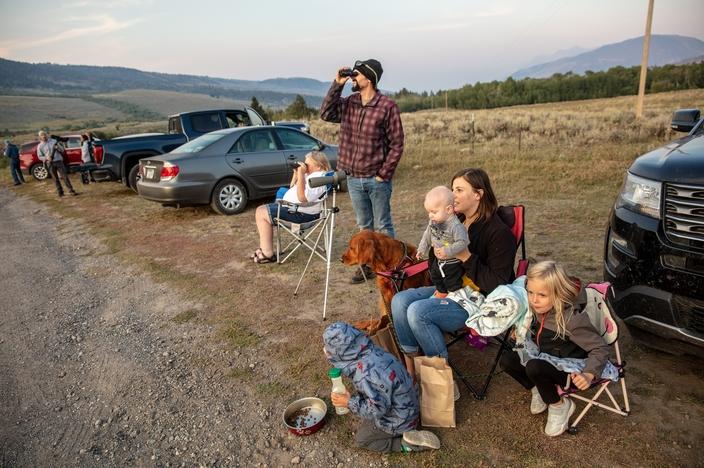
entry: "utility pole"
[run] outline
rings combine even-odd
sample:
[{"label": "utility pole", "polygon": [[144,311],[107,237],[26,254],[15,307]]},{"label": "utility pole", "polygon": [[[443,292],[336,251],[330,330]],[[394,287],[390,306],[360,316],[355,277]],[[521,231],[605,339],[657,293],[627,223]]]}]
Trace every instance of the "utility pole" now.
[{"label": "utility pole", "polygon": [[643,114],[643,106],[647,73],[649,51],[649,47],[651,32],[654,0],[649,0],[648,10],[646,24],[643,47],[639,87],[636,109],[636,118],[642,118]]},{"label": "utility pole", "polygon": [[448,91],[446,91],[445,94],[445,110],[448,111]]}]

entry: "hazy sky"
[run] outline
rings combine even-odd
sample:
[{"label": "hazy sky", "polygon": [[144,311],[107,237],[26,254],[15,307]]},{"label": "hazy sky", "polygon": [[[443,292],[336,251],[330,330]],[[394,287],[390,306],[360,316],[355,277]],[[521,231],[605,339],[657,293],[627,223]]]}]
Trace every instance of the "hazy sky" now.
[{"label": "hazy sky", "polygon": [[[339,66],[350,65],[357,59],[378,58],[385,69],[380,85],[385,89],[431,90],[502,78],[532,62],[536,58],[574,47],[590,48],[643,35],[648,0],[356,0],[340,2],[317,0],[106,0],[102,1],[0,0],[0,57],[21,61],[123,66],[152,71],[259,80],[268,78],[302,76],[328,81]],[[704,39],[704,0],[656,0],[653,24],[654,34],[679,34]]]}]

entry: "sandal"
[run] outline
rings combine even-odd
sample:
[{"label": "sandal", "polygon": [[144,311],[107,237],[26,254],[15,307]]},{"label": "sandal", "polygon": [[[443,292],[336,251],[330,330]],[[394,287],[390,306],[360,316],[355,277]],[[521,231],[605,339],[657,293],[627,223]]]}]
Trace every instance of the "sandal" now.
[{"label": "sandal", "polygon": [[273,263],[277,263],[278,260],[275,253],[270,256],[265,256],[262,252],[262,255],[257,257],[253,259],[254,263],[259,264]]},{"label": "sandal", "polygon": [[253,262],[257,264],[276,263],[278,259],[275,253],[270,256],[266,256],[263,252],[261,248],[257,248],[254,253],[249,257]]},{"label": "sandal", "polygon": [[256,260],[259,258],[264,257],[263,250],[262,252],[261,248],[257,248],[248,258],[256,263]]}]

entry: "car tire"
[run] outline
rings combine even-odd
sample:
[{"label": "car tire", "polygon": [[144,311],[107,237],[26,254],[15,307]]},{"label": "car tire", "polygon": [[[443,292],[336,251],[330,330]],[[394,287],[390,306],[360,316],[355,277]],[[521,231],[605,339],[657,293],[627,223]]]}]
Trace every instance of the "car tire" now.
[{"label": "car tire", "polygon": [[248,200],[248,196],[245,187],[240,181],[233,179],[227,179],[218,183],[213,191],[211,198],[211,206],[217,213],[225,215],[232,215],[240,213],[245,210]]},{"label": "car tire", "polygon": [[136,193],[138,192],[137,187],[137,177],[139,169],[139,164],[137,164],[131,168],[128,175],[128,186]]},{"label": "car tire", "polygon": [[30,169],[30,173],[35,179],[39,181],[43,181],[49,178],[50,176],[49,172],[44,164],[40,163],[33,165]]}]

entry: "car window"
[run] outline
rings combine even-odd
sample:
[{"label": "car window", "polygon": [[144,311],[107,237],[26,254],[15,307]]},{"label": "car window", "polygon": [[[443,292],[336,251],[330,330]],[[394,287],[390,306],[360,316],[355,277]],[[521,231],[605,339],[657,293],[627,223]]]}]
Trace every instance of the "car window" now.
[{"label": "car window", "polygon": [[183,133],[181,122],[179,117],[173,117],[169,119],[168,132],[170,134],[174,134]]},{"label": "car window", "polygon": [[276,129],[277,133],[285,149],[290,150],[319,150],[319,145],[318,141],[300,132],[288,129]]},{"label": "car window", "polygon": [[226,119],[229,127],[233,128],[234,127],[238,127],[251,126],[251,122],[248,115],[243,112],[227,112],[226,115]]},{"label": "car window", "polygon": [[220,133],[215,133],[213,134],[206,134],[192,140],[176,148],[171,152],[178,153],[198,153],[212,144],[226,136],[226,134]]},{"label": "car window", "polygon": [[253,131],[243,134],[233,146],[230,151],[230,153],[242,153],[259,152],[276,151],[277,147],[269,130],[265,131]]},{"label": "car window", "polygon": [[78,148],[81,146],[80,143],[80,139],[78,138],[69,138],[67,144],[66,143],[66,148],[70,149],[73,148]]},{"label": "car window", "polygon": [[34,151],[39,142],[35,141],[36,142],[27,143],[22,145],[21,148],[21,152],[24,153],[28,153]]},{"label": "car window", "polygon": [[220,120],[220,115],[217,113],[210,113],[206,114],[200,114],[194,115],[190,117],[191,121],[191,126],[194,131],[201,133],[206,133],[217,130],[222,128]]}]

